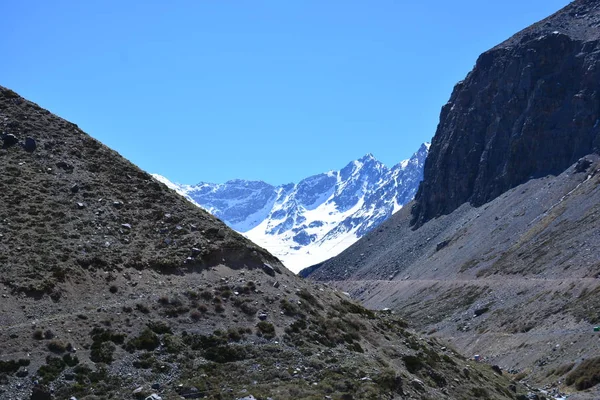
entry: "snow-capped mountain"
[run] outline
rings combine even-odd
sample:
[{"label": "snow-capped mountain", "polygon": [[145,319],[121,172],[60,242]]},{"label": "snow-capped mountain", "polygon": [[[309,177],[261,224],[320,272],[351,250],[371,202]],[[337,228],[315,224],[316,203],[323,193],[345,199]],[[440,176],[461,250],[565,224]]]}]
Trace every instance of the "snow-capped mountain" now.
[{"label": "snow-capped mountain", "polygon": [[331,171],[304,179],[298,183],[275,186],[259,181],[232,180],[222,184],[202,183],[195,185],[176,184],[155,173],[155,178],[186,197],[222,220],[231,227],[280,258],[288,268],[295,272],[337,255],[413,199],[423,175],[423,166],[429,150],[429,143],[424,143],[411,158],[389,168],[368,154],[357,160],[351,162],[339,171]]}]

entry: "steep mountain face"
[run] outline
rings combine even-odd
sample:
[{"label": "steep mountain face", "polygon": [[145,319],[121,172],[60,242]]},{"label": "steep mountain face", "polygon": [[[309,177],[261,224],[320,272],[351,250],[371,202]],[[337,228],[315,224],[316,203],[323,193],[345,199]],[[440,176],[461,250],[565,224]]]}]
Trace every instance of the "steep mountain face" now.
[{"label": "steep mountain face", "polygon": [[468,354],[478,354],[484,359],[550,390],[572,392],[571,399],[600,399],[600,379],[585,377],[582,371],[597,375],[598,370],[589,366],[598,361],[599,347],[597,328],[600,323],[600,237],[598,233],[598,214],[600,207],[599,117],[600,109],[600,3],[596,1],[574,1],[568,6],[482,55],[468,77],[457,85],[448,104],[442,108],[440,122],[425,165],[424,178],[412,206],[403,209],[338,256],[302,274],[314,280],[328,281],[374,308],[392,308],[433,337],[443,337]]},{"label": "steep mountain face", "polygon": [[422,178],[423,167],[430,144],[426,143],[410,158],[389,169],[370,154],[352,162],[339,171],[332,171],[304,179],[297,184],[288,184],[275,187],[263,182],[235,180],[220,184],[201,183],[197,185],[177,185],[158,175],[154,177],[165,183],[224,221],[229,226],[266,248],[283,261],[285,265],[293,271],[321,262],[339,253],[389,217],[412,199]]},{"label": "steep mountain face", "polygon": [[600,148],[600,6],[597,1],[575,1],[562,10],[526,29],[480,56],[474,68],[463,81],[456,85],[449,101],[442,109],[439,123],[424,170],[424,180],[416,196],[416,203],[413,210],[413,224],[418,226],[435,217],[451,212],[467,201],[477,207],[531,178],[560,173],[581,157]]},{"label": "steep mountain face", "polygon": [[258,399],[358,398],[363,399],[422,398],[448,399],[465,398],[483,393],[490,399],[510,399],[524,390],[486,366],[467,360],[435,339],[423,339],[391,312],[371,312],[326,286],[312,284],[293,275],[268,253],[168,188],[68,122],[0,86],[0,364],[0,399],[60,400],[73,397],[90,400],[163,398]]}]

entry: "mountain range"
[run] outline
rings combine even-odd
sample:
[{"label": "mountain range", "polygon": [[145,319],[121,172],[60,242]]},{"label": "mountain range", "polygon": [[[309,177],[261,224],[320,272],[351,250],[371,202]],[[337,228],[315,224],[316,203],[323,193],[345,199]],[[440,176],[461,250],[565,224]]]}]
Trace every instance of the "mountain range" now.
[{"label": "mountain range", "polygon": [[297,183],[276,186],[260,181],[232,180],[222,184],[202,183],[195,185],[172,184],[167,178],[154,174],[154,178],[170,187],[219,218],[232,228],[268,250],[279,258],[291,270],[297,272],[301,269],[321,262],[338,254],[385,220],[413,199],[423,175],[423,168],[430,144],[425,142],[412,157],[399,163],[390,169],[369,154],[349,163],[342,170],[331,171],[306,178]]}]

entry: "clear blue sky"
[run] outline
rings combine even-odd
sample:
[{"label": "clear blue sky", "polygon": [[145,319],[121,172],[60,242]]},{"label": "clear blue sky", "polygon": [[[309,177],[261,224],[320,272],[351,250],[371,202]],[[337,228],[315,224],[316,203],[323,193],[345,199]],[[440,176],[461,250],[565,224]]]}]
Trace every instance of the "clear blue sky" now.
[{"label": "clear blue sky", "polygon": [[390,166],[409,156],[435,133],[441,106],[448,100],[453,86],[471,69],[478,55],[523,28],[569,4],[566,0],[516,0],[494,1],[470,0],[438,1],[272,0],[232,1],[212,0],[176,1],[5,1],[0,8],[2,15],[0,83],[74,123],[147,171],[158,173],[180,183],[223,182],[231,178],[260,179],[275,184],[296,181],[309,175],[343,167],[347,162],[370,152]]}]

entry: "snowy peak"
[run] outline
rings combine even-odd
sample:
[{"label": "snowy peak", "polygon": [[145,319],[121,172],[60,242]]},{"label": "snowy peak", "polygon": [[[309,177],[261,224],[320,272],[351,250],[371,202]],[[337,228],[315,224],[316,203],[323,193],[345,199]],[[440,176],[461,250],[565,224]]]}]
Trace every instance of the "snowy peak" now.
[{"label": "snowy peak", "polygon": [[338,254],[413,199],[422,178],[424,163],[428,153],[429,143],[424,143],[412,157],[389,168],[379,161],[370,153],[349,163],[340,170],[328,172],[308,177],[295,184],[273,186],[261,181],[231,180],[223,184],[200,183],[196,185],[175,185],[159,175],[155,177],[221,219],[234,229],[242,233],[280,258],[288,268],[296,271],[325,260]]}]

